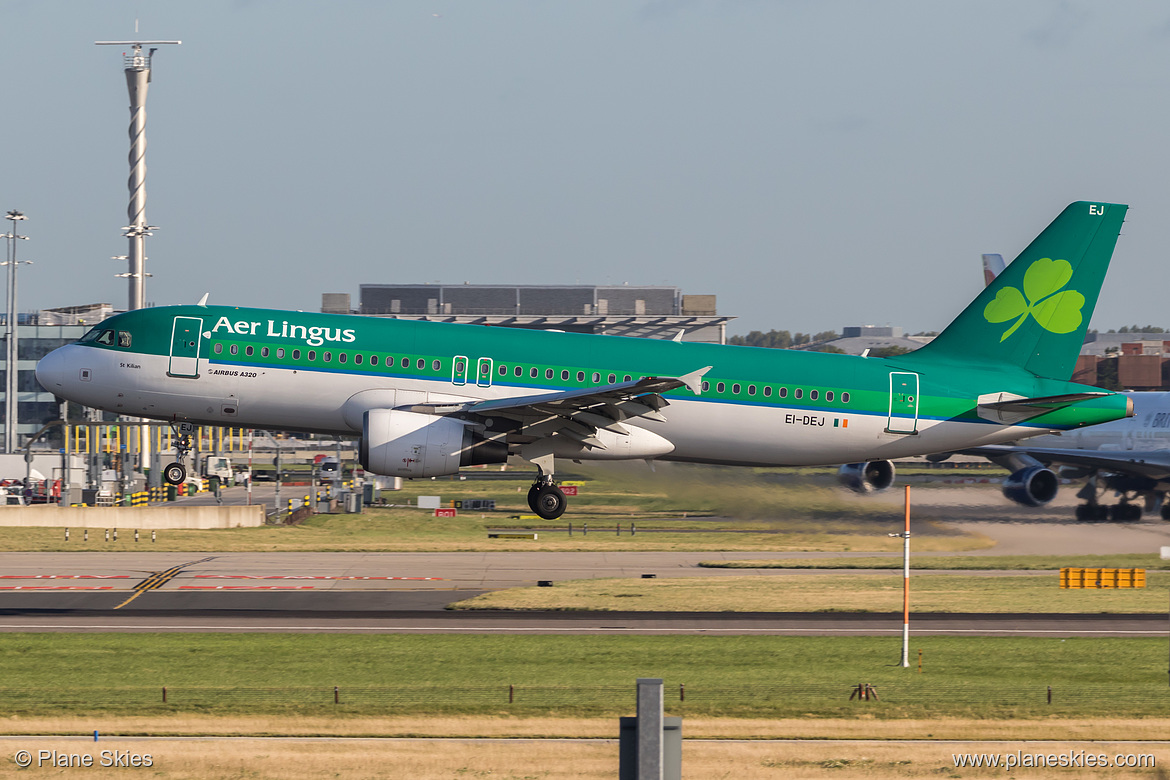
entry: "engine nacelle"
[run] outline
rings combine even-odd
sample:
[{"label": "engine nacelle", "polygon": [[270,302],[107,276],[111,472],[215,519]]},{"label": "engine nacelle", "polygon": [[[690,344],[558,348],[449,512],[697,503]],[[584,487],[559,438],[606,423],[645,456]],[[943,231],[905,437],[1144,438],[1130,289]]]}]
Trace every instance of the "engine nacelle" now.
[{"label": "engine nacelle", "polygon": [[373,409],[363,415],[363,433],[360,445],[360,461],[364,469],[376,474],[411,478],[449,475],[457,473],[460,467],[507,462],[507,444],[501,439],[487,439],[459,420],[450,418],[389,409]]},{"label": "engine nacelle", "polygon": [[850,489],[860,493],[880,492],[888,488],[893,484],[895,477],[895,468],[893,463],[887,460],[848,464],[841,466],[838,472],[839,483]]},{"label": "engine nacelle", "polygon": [[1004,496],[1021,505],[1032,507],[1044,506],[1055,498],[1059,487],[1059,477],[1051,470],[1041,466],[1032,466],[1018,470],[1005,480],[1003,487]]}]

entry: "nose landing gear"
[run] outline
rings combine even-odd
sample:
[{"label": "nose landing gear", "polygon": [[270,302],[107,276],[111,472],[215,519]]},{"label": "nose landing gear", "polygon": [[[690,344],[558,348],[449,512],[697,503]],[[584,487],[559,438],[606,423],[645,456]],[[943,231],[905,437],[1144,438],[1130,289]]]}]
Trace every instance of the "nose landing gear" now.
[{"label": "nose landing gear", "polygon": [[183,462],[191,448],[190,434],[194,427],[189,423],[181,423],[177,425],[172,423],[171,428],[175,438],[175,444],[178,460],[167,465],[163,471],[163,478],[168,484],[177,485],[181,484],[186,480],[187,470]]}]

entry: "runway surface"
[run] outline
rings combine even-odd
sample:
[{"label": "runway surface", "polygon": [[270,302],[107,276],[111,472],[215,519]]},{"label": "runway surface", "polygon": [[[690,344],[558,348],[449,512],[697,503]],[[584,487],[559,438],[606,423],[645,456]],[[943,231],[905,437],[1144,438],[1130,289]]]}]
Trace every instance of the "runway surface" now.
[{"label": "runway surface", "polygon": [[[422,601],[385,599],[374,593],[334,593],[318,594],[195,594],[152,593],[125,610],[112,611],[94,604],[66,609],[0,609],[0,632],[213,632],[346,633],[592,634],[827,635],[902,635],[902,614],[649,612],[446,612]],[[912,635],[958,635],[1072,637],[1165,637],[1169,625],[1165,615],[965,614],[918,614],[911,617]]]}]

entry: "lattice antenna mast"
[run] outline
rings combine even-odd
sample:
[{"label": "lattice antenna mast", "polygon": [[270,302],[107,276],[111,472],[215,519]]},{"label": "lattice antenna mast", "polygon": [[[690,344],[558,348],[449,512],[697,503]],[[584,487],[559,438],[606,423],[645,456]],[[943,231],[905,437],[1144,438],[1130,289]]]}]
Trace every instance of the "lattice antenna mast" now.
[{"label": "lattice antenna mast", "polygon": [[119,275],[129,279],[129,310],[145,308],[145,278],[150,275],[145,272],[145,239],[156,227],[147,224],[145,213],[146,195],[145,185],[146,167],[145,163],[146,141],[145,129],[146,119],[145,107],[148,87],[151,80],[151,60],[157,48],[151,48],[143,55],[143,46],[180,45],[181,41],[96,41],[95,45],[112,45],[129,46],[132,52],[124,55],[124,69],[129,93],[131,120],[129,127],[130,147],[129,159],[130,173],[128,185],[130,195],[128,209],[129,224],[123,228],[129,241],[128,273]]}]

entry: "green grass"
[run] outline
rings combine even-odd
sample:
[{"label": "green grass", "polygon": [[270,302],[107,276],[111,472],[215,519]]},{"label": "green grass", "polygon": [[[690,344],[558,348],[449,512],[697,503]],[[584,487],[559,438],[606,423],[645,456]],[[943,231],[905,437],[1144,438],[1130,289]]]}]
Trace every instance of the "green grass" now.
[{"label": "green grass", "polygon": [[[912,556],[911,565],[914,570],[1054,570],[1067,567],[1082,568],[1143,568],[1149,570],[1170,570],[1170,560],[1164,560],[1155,554],[1106,554],[1099,555],[1046,556],[1042,555],[992,556]],[[903,557],[899,554],[886,557],[834,557],[700,562],[700,567],[738,569],[903,569]]]},{"label": "green grass", "polygon": [[[551,588],[531,587],[494,591],[448,606],[453,610],[657,611],[764,612],[902,612],[904,582],[900,574],[817,574],[700,578],[644,579],[595,579],[560,582]],[[1061,589],[1056,572],[1048,576],[1010,576],[914,575],[911,579],[911,602],[913,611],[953,613],[1099,613],[1166,614],[1170,574],[1149,574],[1146,589]]]},{"label": "green grass", "polygon": [[[1154,639],[1033,639],[914,637],[911,652],[923,651],[924,674],[898,666],[901,638],[554,636],[457,635],[424,637],[404,635],[103,634],[7,634],[0,655],[4,676],[0,697],[9,731],[20,731],[20,716],[61,714],[266,713],[359,715],[407,713],[576,716],[629,714],[633,707],[634,679],[659,676],[666,680],[668,714],[758,717],[977,717],[1123,717],[1170,716],[1170,697],[1166,696],[1166,644]],[[876,685],[882,700],[860,704],[849,701],[850,688],[860,682]],[[1047,686],[1054,688],[1054,705],[1046,705]],[[339,687],[341,704],[333,704],[333,686]],[[161,703],[161,687],[168,688],[168,704]],[[516,701],[507,703],[510,684]]]}]

